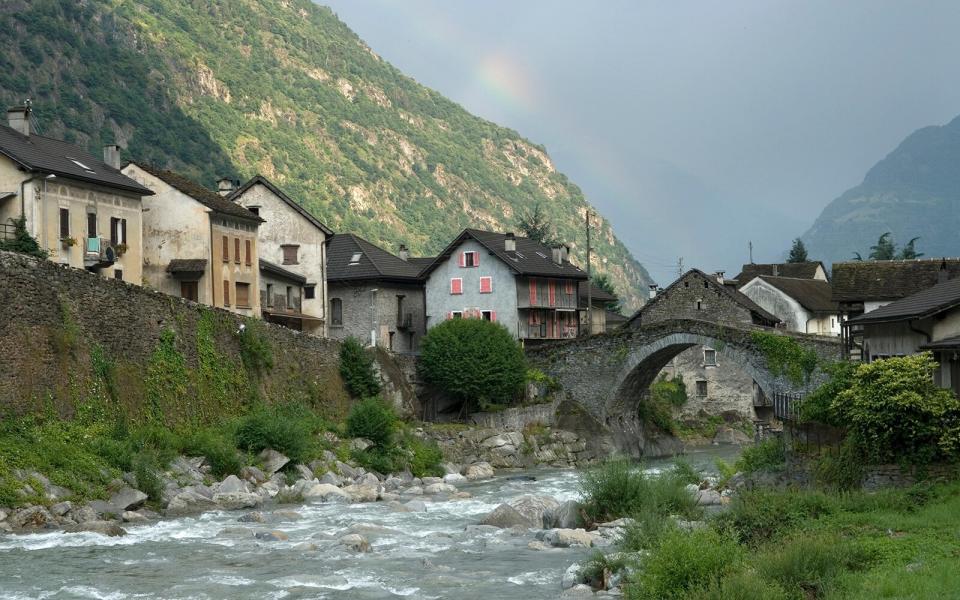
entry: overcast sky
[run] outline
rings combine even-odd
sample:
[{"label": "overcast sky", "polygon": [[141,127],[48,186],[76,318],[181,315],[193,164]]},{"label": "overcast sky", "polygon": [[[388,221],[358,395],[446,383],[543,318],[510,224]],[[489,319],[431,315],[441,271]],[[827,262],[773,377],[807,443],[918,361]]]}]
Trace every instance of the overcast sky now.
[{"label": "overcast sky", "polygon": [[803,233],[829,201],[861,181],[866,171],[916,128],[947,122],[960,113],[960,1],[704,1],[438,0],[324,0],[329,6],[379,54],[410,76],[463,105],[468,110],[545,145],[561,171],[582,187],[588,199],[613,222],[616,232],[660,284],[668,284],[675,276],[678,256],[689,266],[736,274],[752,239],[756,262],[782,259],[791,239]]}]

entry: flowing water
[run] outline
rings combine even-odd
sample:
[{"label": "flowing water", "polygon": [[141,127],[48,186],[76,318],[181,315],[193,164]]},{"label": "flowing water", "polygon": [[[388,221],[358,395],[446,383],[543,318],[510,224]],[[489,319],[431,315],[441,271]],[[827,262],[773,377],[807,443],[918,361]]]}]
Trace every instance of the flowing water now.
[{"label": "flowing water", "polygon": [[[244,523],[236,521],[244,512],[217,512],[129,527],[127,537],[109,538],[89,533],[48,532],[28,535],[0,537],[0,600],[99,598],[199,599],[242,598],[271,599],[444,599],[471,600],[552,599],[559,596],[561,576],[570,563],[585,559],[592,551],[582,548],[531,550],[527,546],[536,533],[470,527],[501,503],[524,494],[546,494],[560,501],[578,498],[578,480],[575,470],[523,470],[522,474],[536,476],[536,481],[509,479],[517,473],[503,474],[492,480],[461,486],[474,496],[467,500],[427,503],[427,512],[393,512],[386,503],[352,504],[318,504],[264,508],[267,523]],[[730,447],[713,447],[687,455],[689,462],[710,472],[716,457],[730,458],[737,452]],[[336,543],[340,535],[359,532],[372,542],[370,553],[354,554]],[[279,529],[290,538],[285,541],[261,541],[254,532]],[[646,468],[657,471],[671,464],[668,460],[648,462]]]}]

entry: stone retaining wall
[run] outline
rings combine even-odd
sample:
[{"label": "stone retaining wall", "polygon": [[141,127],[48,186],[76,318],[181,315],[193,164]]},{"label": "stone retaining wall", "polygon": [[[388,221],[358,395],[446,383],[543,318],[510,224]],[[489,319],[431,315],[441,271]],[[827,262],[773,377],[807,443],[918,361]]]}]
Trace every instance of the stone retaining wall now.
[{"label": "stone retaining wall", "polygon": [[499,412],[482,412],[469,415],[470,423],[479,427],[504,430],[521,430],[530,425],[538,425],[551,426],[555,424],[556,410],[559,402],[555,401],[541,404],[509,408]]}]

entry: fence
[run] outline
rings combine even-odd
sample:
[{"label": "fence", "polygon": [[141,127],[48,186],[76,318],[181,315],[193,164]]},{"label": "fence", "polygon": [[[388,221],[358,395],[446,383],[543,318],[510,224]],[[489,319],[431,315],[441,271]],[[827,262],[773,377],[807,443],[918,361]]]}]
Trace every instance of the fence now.
[{"label": "fence", "polygon": [[772,403],[775,416],[782,421],[798,421],[800,406],[803,398],[802,394],[794,393],[777,392],[773,394]]},{"label": "fence", "polygon": [[7,240],[11,240],[15,239],[16,235],[16,229],[15,225],[7,223],[7,224],[0,223],[0,241]]}]

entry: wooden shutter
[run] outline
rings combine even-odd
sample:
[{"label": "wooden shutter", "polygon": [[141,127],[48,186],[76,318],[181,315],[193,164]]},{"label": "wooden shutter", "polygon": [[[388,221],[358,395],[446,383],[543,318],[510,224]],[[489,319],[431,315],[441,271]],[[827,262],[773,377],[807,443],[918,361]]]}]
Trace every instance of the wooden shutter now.
[{"label": "wooden shutter", "polygon": [[121,243],[127,244],[128,240],[127,235],[127,219],[121,219],[120,224]]},{"label": "wooden shutter", "polygon": [[491,321],[495,322],[497,321],[496,312],[497,311],[491,311]]},{"label": "wooden shutter", "polygon": [[461,252],[459,256],[459,267],[463,268],[464,266],[465,268],[465,252]]},{"label": "wooden shutter", "polygon": [[252,244],[251,240],[245,240],[245,264],[248,266],[252,265]]},{"label": "wooden shutter", "polygon": [[451,289],[450,293],[453,295],[457,295],[462,294],[462,278],[452,278],[450,288]]},{"label": "wooden shutter", "polygon": [[548,298],[550,306],[555,306],[556,302],[556,284],[554,280],[550,280],[548,283]]},{"label": "wooden shutter", "polygon": [[119,219],[111,216],[110,223],[110,242],[111,246],[115,246],[120,243],[119,239],[120,235],[119,226]]},{"label": "wooden shutter", "polygon": [[492,293],[492,277],[480,277],[480,293]]},{"label": "wooden shutter", "polygon": [[529,281],[529,302],[531,306],[535,306],[537,303],[537,284],[536,279],[532,278]]},{"label": "wooden shutter", "polygon": [[480,253],[478,252],[473,252],[473,259],[474,265],[475,267],[479,267],[480,257]]},{"label": "wooden shutter", "polygon": [[572,280],[566,280],[565,283],[565,293],[568,295],[572,295],[574,292],[574,285]]},{"label": "wooden shutter", "polygon": [[69,208],[59,208],[60,222],[60,237],[63,239],[70,237],[69,216]]},{"label": "wooden shutter", "polygon": [[222,258],[223,262],[229,262],[229,240],[226,236],[222,236]]},{"label": "wooden shutter", "polygon": [[230,282],[225,280],[223,283],[223,305],[227,307],[231,306],[230,305]]},{"label": "wooden shutter", "polygon": [[240,251],[240,238],[234,238],[234,260],[236,264],[239,264],[241,260]]}]

